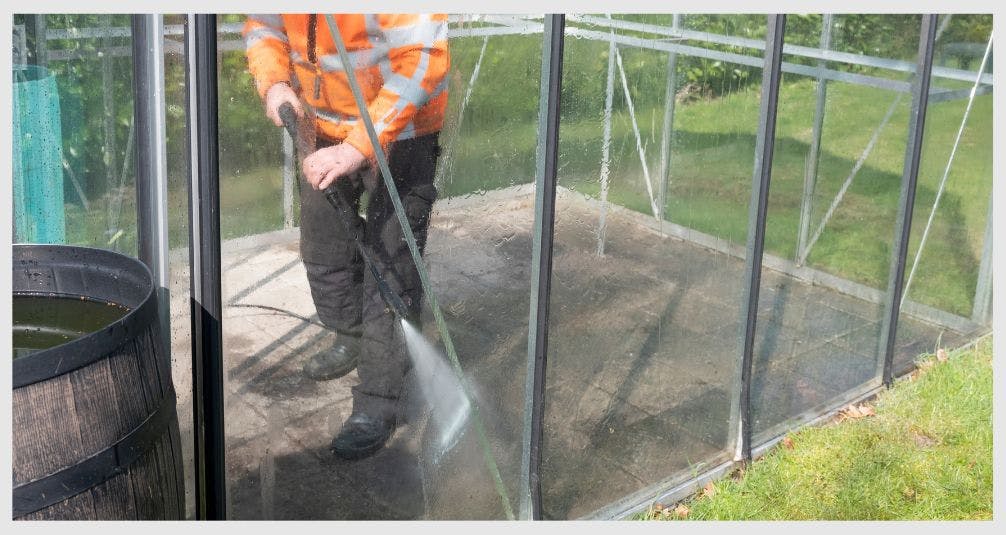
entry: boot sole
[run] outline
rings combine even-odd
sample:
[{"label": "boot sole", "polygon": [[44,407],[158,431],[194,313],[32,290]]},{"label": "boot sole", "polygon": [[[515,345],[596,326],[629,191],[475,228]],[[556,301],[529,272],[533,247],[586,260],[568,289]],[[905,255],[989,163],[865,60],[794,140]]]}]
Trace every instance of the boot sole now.
[{"label": "boot sole", "polygon": [[385,446],[390,437],[390,435],[385,439],[363,448],[353,449],[341,449],[334,447],[331,448],[336,456],[344,460],[359,460],[371,456]]},{"label": "boot sole", "polygon": [[355,361],[350,366],[326,373],[320,374],[312,374],[307,371],[302,369],[302,373],[309,378],[316,381],[326,381],[342,377],[354,370],[357,366],[357,362]]}]

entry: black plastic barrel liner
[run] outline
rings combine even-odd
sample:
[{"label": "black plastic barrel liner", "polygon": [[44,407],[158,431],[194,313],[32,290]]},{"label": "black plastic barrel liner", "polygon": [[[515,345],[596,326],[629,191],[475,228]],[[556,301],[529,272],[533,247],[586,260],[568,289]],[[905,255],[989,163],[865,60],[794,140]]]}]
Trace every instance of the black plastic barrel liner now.
[{"label": "black plastic barrel liner", "polygon": [[140,261],[111,251],[59,245],[13,245],[12,294],[86,298],[123,305],[131,310],[124,317],[90,334],[13,361],[12,439],[13,473],[13,518],[19,519],[184,519],[184,490],[181,451],[170,365],[159,330],[156,296],[150,271]]}]

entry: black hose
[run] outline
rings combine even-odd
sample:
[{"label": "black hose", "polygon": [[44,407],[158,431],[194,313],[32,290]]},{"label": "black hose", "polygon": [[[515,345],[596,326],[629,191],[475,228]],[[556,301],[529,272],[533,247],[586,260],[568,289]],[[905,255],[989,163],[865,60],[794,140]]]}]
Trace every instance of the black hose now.
[{"label": "black hose", "polygon": [[299,319],[307,323],[329,330],[337,331],[320,322],[285,309],[264,305],[239,303],[227,304],[228,307],[253,308],[257,308],[271,311],[293,317],[294,318]]}]

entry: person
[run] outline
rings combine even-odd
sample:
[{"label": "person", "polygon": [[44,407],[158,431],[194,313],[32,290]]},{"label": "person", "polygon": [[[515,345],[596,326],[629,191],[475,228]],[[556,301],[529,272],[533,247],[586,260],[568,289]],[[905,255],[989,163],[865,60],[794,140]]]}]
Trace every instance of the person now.
[{"label": "person", "polygon": [[[306,117],[301,99],[315,111],[318,149],[304,158],[301,167],[308,187],[301,187],[300,251],[319,320],[337,333],[334,345],[307,359],[302,371],[314,380],[331,380],[357,369],[360,383],[353,387],[353,411],[331,443],[335,454],[344,459],[358,459],[377,452],[392,435],[402,408],[398,405],[409,363],[395,318],[382,300],[375,281],[322,191],[334,183],[359,213],[362,192],[369,192],[365,218],[355,218],[366,247],[379,258],[378,270],[417,318],[423,290],[388,192],[375,170],[375,154],[324,16],[319,14],[248,15],[243,31],[249,69],[269,120],[281,127],[280,106],[290,104],[300,118]],[[450,67],[446,14],[336,14],[332,16],[343,39],[392,174],[420,251],[424,250],[432,205],[437,197],[434,178],[447,95],[447,74]]]}]

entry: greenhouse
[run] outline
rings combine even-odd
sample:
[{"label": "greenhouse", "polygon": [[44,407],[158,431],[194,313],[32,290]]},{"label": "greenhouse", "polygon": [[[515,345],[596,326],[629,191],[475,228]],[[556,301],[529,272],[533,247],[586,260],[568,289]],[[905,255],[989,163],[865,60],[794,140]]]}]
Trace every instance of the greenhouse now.
[{"label": "greenhouse", "polygon": [[[20,401],[76,396],[76,408],[100,398],[68,369],[47,380],[17,378],[40,367],[15,354],[14,518],[317,519],[618,519],[688,495],[772,448],[788,432],[876,394],[913,369],[918,355],[963,345],[992,330],[992,15],[716,15],[690,14],[450,15],[446,21],[450,65],[441,83],[447,97],[433,180],[436,197],[421,237],[409,229],[394,152],[389,163],[371,115],[359,114],[376,161],[367,195],[390,197],[387,216],[402,233],[421,288],[416,317],[397,313],[396,297],[381,293],[409,357],[398,425],[382,449],[355,461],[337,457],[329,447],[353,410],[357,371],[326,381],[306,376],[305,361],[344,337],[319,316],[302,252],[303,134],[269,120],[249,65],[244,15],[14,15],[13,94],[15,288],[49,276],[59,294],[72,277],[18,260],[20,243],[69,245],[88,270],[113,252],[141,261],[152,277],[149,345],[156,346],[150,390],[130,395],[142,407],[125,431],[163,418],[165,433],[74,490],[43,496],[42,488],[108,448],[75,431],[49,454],[67,459],[21,469],[32,443],[17,439]],[[329,16],[318,16],[318,40],[339,46],[338,65],[353,62]],[[349,70],[340,71],[359,111],[364,83]],[[114,379],[122,350],[112,348],[106,375]],[[122,460],[150,458],[141,475]],[[115,280],[124,285],[139,271],[122,268]],[[383,261],[361,244],[366,267]],[[160,490],[147,497],[134,490],[146,484]]]}]

